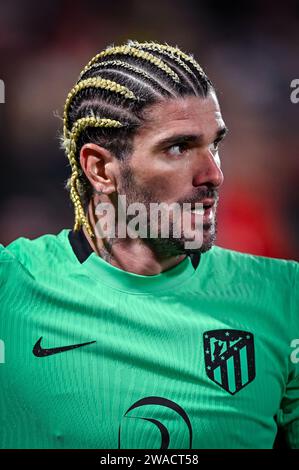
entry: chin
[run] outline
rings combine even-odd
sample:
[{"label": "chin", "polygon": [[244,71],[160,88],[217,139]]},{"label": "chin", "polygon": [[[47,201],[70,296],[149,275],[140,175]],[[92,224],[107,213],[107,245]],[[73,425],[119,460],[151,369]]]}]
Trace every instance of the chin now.
[{"label": "chin", "polygon": [[217,227],[216,223],[212,223],[208,224],[203,224],[203,239],[201,245],[197,248],[192,247],[188,248],[185,246],[187,241],[193,241],[194,236],[190,237],[174,238],[175,237],[163,238],[148,238],[144,240],[153,250],[156,254],[158,258],[166,258],[179,255],[185,254],[200,253],[198,254],[204,253],[211,249],[214,244],[216,239]]},{"label": "chin", "polygon": [[204,227],[203,240],[202,249],[205,250],[201,252],[203,252],[208,251],[214,244],[216,240],[216,234],[217,236],[216,230],[216,226],[214,223],[210,228],[206,229]]},{"label": "chin", "polygon": [[217,231],[216,230],[216,224],[209,224],[205,226],[203,226],[203,239],[201,245],[197,248],[187,248],[184,246],[186,241],[185,239],[181,244],[182,248],[182,252],[181,253],[191,254],[192,253],[204,253],[211,249],[214,244],[215,244]]}]

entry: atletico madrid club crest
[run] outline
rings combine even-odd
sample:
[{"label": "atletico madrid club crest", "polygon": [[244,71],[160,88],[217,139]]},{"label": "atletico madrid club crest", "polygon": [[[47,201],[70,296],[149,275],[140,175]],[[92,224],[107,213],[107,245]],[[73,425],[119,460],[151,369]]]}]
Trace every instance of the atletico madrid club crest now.
[{"label": "atletico madrid club crest", "polygon": [[254,338],[252,333],[244,331],[226,329],[228,330],[213,330],[205,332],[203,336],[204,340],[204,352],[206,372],[209,378],[229,393],[233,395],[238,392],[247,385],[254,380],[255,376]]}]

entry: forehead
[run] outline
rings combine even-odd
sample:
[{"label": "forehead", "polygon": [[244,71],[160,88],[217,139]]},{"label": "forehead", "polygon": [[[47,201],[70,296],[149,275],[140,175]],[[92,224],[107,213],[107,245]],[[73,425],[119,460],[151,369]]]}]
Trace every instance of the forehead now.
[{"label": "forehead", "polygon": [[225,126],[221,113],[218,101],[214,92],[212,92],[205,98],[189,96],[173,99],[167,99],[155,104],[148,108],[145,115],[145,124],[140,128],[139,135],[144,138],[145,136],[154,138],[155,141],[169,135],[170,132],[175,133],[184,133],[189,134],[193,133],[206,135],[213,134],[220,128]]}]

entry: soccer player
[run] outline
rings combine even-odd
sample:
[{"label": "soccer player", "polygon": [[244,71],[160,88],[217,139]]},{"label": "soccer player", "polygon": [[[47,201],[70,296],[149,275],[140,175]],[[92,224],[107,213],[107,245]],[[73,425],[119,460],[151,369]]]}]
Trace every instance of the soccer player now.
[{"label": "soccer player", "polygon": [[[216,246],[216,211],[220,187],[224,181],[217,147],[227,132],[213,85],[194,57],[166,44],[130,42],[121,46],[109,47],[95,56],[82,71],[65,104],[63,142],[71,169],[68,186],[75,211],[75,226],[56,235],[45,235],[33,240],[19,238],[6,247],[1,246],[0,378],[0,447],[7,448],[203,449],[208,448],[272,448],[279,428],[283,431],[287,446],[299,449],[299,370],[298,263],[243,254]],[[168,236],[161,236],[165,213],[158,218],[157,233],[152,233],[151,206],[155,204],[179,204],[180,212],[169,212],[169,227],[173,229],[181,216],[181,231],[178,237],[171,229]],[[133,229],[135,203],[146,210]],[[197,231],[202,236],[199,246],[188,245]],[[125,215],[125,225],[121,224],[123,207],[131,209]],[[189,226],[182,224],[189,217]]]}]

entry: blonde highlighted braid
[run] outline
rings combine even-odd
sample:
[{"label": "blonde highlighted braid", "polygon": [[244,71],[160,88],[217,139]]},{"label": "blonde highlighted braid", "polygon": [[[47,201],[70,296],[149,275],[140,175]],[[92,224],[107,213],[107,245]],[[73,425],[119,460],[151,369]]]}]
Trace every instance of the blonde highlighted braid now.
[{"label": "blonde highlighted braid", "polygon": [[129,99],[136,99],[135,95],[128,88],[124,87],[113,81],[101,78],[102,77],[91,78],[83,80],[79,83],[75,85],[67,97],[64,110],[64,131],[65,137],[67,133],[68,119],[68,109],[72,101],[77,94],[81,91],[88,88],[99,88],[113,92],[118,93]]},{"label": "blonde highlighted braid", "polygon": [[64,108],[63,121],[63,145],[71,167],[71,174],[67,185],[74,208],[75,214],[74,230],[79,230],[83,225],[92,238],[94,234],[84,210],[84,201],[88,203],[93,189],[80,166],[79,159],[80,149],[84,143],[93,142],[103,146],[113,153],[120,160],[125,158],[132,150],[132,140],[135,133],[144,122],[144,109],[160,100],[177,98],[187,95],[206,96],[213,86],[203,70],[193,57],[183,52],[177,47],[151,42],[140,43],[136,41],[129,41],[126,45],[111,46],[94,56],[83,69],[77,82],[67,96]]},{"label": "blonde highlighted braid", "polygon": [[[119,60],[108,60],[106,61],[101,63],[101,67],[111,67],[109,66],[117,67],[121,67],[134,72],[134,73],[139,74],[143,77],[149,80],[153,79],[152,78],[149,74],[142,70],[129,64]],[[100,63],[94,63],[88,67],[87,66],[83,72],[82,71],[81,77],[87,72],[98,67],[99,67]]]},{"label": "blonde highlighted braid", "polygon": [[85,226],[90,236],[94,237],[93,231],[85,215],[79,195],[78,180],[79,173],[78,162],[76,158],[77,140],[80,134],[85,128],[90,127],[96,128],[97,127],[122,127],[122,125],[119,121],[102,118],[88,117],[86,118],[82,118],[76,121],[71,130],[69,137],[69,143],[68,156],[72,172],[71,177],[69,182],[70,196],[74,206],[75,212],[75,221],[74,230],[78,230],[82,224]]},{"label": "blonde highlighted braid", "polygon": [[160,59],[153,55],[145,51],[126,45],[124,46],[121,46],[108,48],[104,51],[98,54],[90,61],[82,72],[82,74],[85,73],[86,69],[90,67],[93,63],[97,62],[102,58],[112,55],[119,55],[117,54],[127,55],[145,60],[155,65],[166,73],[176,82],[181,82],[177,74]]},{"label": "blonde highlighted braid", "polygon": [[175,48],[167,47],[168,46],[163,47],[160,45],[153,43],[147,43],[137,44],[133,42],[132,41],[132,45],[137,48],[141,47],[146,50],[155,51],[161,54],[169,57],[175,60],[179,65],[181,67],[190,74],[194,75],[195,76],[190,67],[181,60],[179,56],[175,55],[174,52]]},{"label": "blonde highlighted braid", "polygon": [[167,51],[172,53],[180,57],[186,61],[192,64],[193,66],[199,73],[204,74],[204,72],[201,66],[196,62],[192,56],[193,55],[188,55],[180,50],[178,47],[174,47],[167,44],[158,44],[154,42],[147,42],[139,43],[135,41],[130,41],[130,43],[133,47],[140,48],[144,48],[148,50],[157,51]]}]

